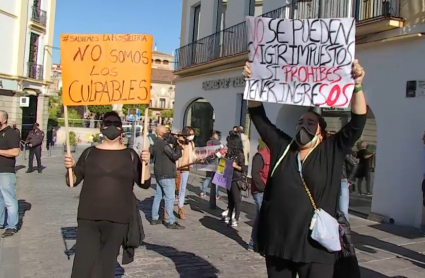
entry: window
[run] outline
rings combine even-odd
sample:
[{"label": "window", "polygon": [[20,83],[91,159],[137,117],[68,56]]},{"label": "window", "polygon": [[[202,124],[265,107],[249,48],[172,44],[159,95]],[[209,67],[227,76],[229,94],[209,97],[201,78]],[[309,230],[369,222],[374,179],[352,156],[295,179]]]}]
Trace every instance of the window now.
[{"label": "window", "polygon": [[263,14],[263,1],[261,0],[249,0],[249,15],[254,16],[259,16]]},{"label": "window", "polygon": [[163,62],[163,65],[168,65],[169,63],[169,61],[167,60],[163,60],[162,64]]},{"label": "window", "polygon": [[155,64],[161,64],[161,60],[160,59],[156,59],[155,62]]},{"label": "window", "polygon": [[227,5],[227,0],[216,0],[218,1],[217,6],[217,22],[216,31],[218,32],[226,28],[226,20],[225,22],[226,17]]},{"label": "window", "polygon": [[192,42],[198,40],[199,34],[199,28],[201,9],[201,5],[200,5],[193,7],[193,17],[192,34]]},{"label": "window", "polygon": [[38,50],[39,43],[39,39],[40,35],[31,32],[30,35],[30,40],[29,53],[28,62],[30,62],[36,64],[37,64]]},{"label": "window", "polygon": [[160,108],[166,108],[166,100],[164,98],[160,98]]}]

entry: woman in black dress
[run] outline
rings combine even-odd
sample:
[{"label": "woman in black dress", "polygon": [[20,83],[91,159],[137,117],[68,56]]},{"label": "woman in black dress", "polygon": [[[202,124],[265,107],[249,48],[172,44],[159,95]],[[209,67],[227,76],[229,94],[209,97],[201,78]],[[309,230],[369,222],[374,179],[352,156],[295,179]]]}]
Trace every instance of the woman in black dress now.
[{"label": "woman in black dress", "polygon": [[[100,129],[104,139],[101,144],[85,149],[76,164],[72,156],[65,155],[65,168],[73,168],[74,180],[74,187],[84,180],[80,195],[80,199],[77,216],[78,226],[76,249],[71,278],[88,278],[95,277],[114,278],[114,267],[121,246],[127,233],[131,216],[136,204],[133,189],[134,183],[143,188],[149,188],[151,183],[148,164],[150,156],[149,152],[144,150],[139,158],[138,154],[132,149],[128,149],[121,143],[122,123],[119,115],[115,112],[109,112],[104,115],[102,124]],[[146,163],[145,172],[145,180],[141,181],[142,173],[142,163]],[[69,186],[69,178],[66,182]]]},{"label": "woman in black dress", "polygon": [[[263,105],[258,102],[248,102],[250,116],[262,139],[270,149],[271,155],[271,171],[265,190],[263,203],[260,214],[258,237],[258,247],[261,254],[265,255],[268,277],[275,278],[291,278],[298,274],[300,278],[332,278],[335,256],[334,252],[329,252],[317,242],[310,237],[311,232],[309,228],[314,211],[313,207],[302,181],[302,177],[311,192],[312,196],[318,207],[335,217],[341,182],[341,174],[345,155],[349,153],[354,144],[361,136],[366,120],[367,107],[362,88],[362,82],[364,75],[363,69],[356,60],[353,64],[353,76],[355,80],[355,87],[351,101],[352,119],[336,134],[326,138],[325,133],[326,123],[319,113],[314,109],[301,115],[296,126],[296,134],[294,139],[279,129],[267,118]],[[245,76],[249,77],[251,73],[250,63],[245,66]]]}]

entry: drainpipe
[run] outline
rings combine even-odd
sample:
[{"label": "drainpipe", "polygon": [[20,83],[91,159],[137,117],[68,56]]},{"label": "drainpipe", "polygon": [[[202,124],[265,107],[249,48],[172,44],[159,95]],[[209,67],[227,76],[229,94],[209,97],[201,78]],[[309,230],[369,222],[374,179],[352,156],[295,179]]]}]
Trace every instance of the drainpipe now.
[{"label": "drainpipe", "polygon": [[347,0],[347,17],[351,18],[354,17],[353,12],[353,0]]}]

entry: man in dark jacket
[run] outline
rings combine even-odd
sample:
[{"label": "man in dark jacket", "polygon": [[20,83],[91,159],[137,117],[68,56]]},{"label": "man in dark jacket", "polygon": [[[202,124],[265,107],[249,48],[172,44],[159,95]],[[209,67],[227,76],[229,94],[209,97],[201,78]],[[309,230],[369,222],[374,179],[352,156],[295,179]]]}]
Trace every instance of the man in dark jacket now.
[{"label": "man in dark jacket", "polygon": [[37,169],[39,173],[42,173],[43,168],[41,164],[41,149],[43,140],[45,135],[44,132],[40,130],[39,125],[38,123],[35,123],[26,140],[27,145],[28,143],[29,149],[29,165],[27,170],[26,173],[30,173],[34,171],[33,164],[34,155],[35,155],[37,162]]},{"label": "man in dark jacket", "polygon": [[176,162],[182,155],[182,148],[179,141],[170,134],[164,126],[158,126],[156,130],[158,138],[154,144],[149,148],[154,157],[154,174],[156,179],[157,185],[152,207],[152,216],[151,225],[157,225],[163,223],[159,218],[159,213],[160,203],[164,195],[165,197],[165,208],[167,217],[165,226],[170,229],[185,229],[175,221],[173,210],[175,193]]},{"label": "man in dark jacket", "polygon": [[[200,197],[202,197],[206,196],[207,189],[212,180],[213,176],[215,172],[207,171],[205,180],[203,181],[201,190]],[[222,132],[217,131],[213,131],[213,133],[209,141],[207,141],[207,146],[216,146],[221,145],[220,139],[221,133]],[[216,186],[216,199],[219,199],[219,193],[218,186]],[[217,158],[215,157],[207,161],[209,163],[213,163]]]},{"label": "man in dark jacket", "polygon": [[349,188],[355,178],[356,170],[357,172],[358,163],[356,159],[351,154],[347,154],[344,160],[343,168],[342,172],[341,181],[341,186],[339,202],[338,208],[344,215],[348,222],[349,219],[348,210],[349,210],[350,190]]}]

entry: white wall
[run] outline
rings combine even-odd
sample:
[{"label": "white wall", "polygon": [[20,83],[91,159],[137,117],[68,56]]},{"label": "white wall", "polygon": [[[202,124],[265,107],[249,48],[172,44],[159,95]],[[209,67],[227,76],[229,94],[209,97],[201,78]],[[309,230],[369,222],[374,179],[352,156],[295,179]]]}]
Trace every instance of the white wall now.
[{"label": "white wall", "polygon": [[292,2],[291,0],[263,0],[263,14],[271,11],[282,7]]},{"label": "white wall", "polygon": [[[14,18],[8,15],[0,14],[0,50],[0,73],[8,74],[13,75],[14,65],[14,58],[18,49],[14,46],[15,40],[15,35],[17,31],[18,18]],[[0,3],[0,9],[10,14],[15,16],[19,16],[17,1],[1,0]]]}]

